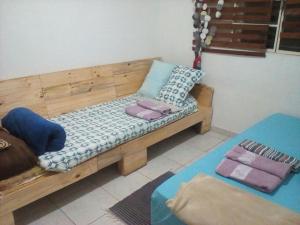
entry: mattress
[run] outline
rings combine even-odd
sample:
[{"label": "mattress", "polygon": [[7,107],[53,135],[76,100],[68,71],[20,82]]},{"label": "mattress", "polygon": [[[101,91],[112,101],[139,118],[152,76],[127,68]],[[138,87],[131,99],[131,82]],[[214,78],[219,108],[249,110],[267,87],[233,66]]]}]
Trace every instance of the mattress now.
[{"label": "mattress", "polygon": [[179,188],[182,183],[190,181],[195,176],[201,173],[207,174],[246,191],[287,208],[295,212],[300,213],[300,197],[299,193],[300,183],[300,174],[292,174],[276,191],[271,194],[263,193],[236,181],[222,177],[215,173],[215,168],[224,157],[225,153],[233,147],[245,139],[250,139],[277,149],[290,155],[295,157],[300,158],[300,119],[282,114],[274,114],[238,135],[225,143],[194,163],[186,169],[184,169],[161,185],[153,192],[151,202],[151,216],[152,224],[169,225],[180,225],[184,224],[176,218],[165,205],[166,200],[174,197]]},{"label": "mattress", "polygon": [[149,122],[141,119],[130,116],[125,113],[125,107],[136,102],[137,99],[141,97],[138,93],[126,97],[114,100],[110,102],[87,107],[80,110],[65,114],[51,119],[51,121],[58,123],[65,129],[67,136],[65,146],[62,150],[55,152],[49,152],[39,157],[39,165],[46,170],[51,171],[68,171],[73,167],[93,157],[128,141],[146,134],[168,124],[184,117],[197,111],[197,101],[191,96],[188,97],[181,111],[169,115],[159,120]]}]

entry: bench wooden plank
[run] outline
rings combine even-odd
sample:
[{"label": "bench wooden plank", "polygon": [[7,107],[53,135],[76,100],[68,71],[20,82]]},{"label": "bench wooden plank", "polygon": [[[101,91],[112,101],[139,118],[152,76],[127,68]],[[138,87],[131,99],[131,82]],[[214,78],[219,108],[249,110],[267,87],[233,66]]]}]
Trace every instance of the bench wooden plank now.
[{"label": "bench wooden plank", "polygon": [[[118,97],[134,93],[138,90],[148,72],[153,60],[153,58],[131,62],[93,67],[35,76],[5,81],[0,81],[0,99],[6,99],[2,103],[0,113],[0,117],[4,115],[11,107],[24,106],[29,107],[47,117],[58,115],[86,106],[92,105],[104,101],[109,101]],[[199,111],[174,122],[136,139],[120,145],[89,160],[77,166],[68,172],[62,173],[46,172],[32,173],[32,177],[25,176],[24,182],[20,182],[20,179],[12,178],[6,182],[10,186],[0,186],[0,221],[5,225],[14,225],[13,211],[78,181],[114,163],[118,162],[119,169],[121,174],[126,175],[141,167],[147,163],[147,148],[152,145],[169,137],[191,126],[195,126],[197,132],[203,133],[209,130],[211,125],[213,89],[204,85],[196,85],[191,93],[196,99],[199,105]],[[10,90],[17,87],[21,89],[21,93],[26,93],[26,97],[15,98],[15,93]]]}]

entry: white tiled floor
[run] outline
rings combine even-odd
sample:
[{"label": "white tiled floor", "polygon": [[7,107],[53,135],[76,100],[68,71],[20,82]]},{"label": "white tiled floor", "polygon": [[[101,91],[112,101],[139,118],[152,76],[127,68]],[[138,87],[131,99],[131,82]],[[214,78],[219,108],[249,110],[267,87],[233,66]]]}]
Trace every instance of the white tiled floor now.
[{"label": "white tiled floor", "polygon": [[119,175],[115,165],[111,166],[81,181],[16,211],[15,216],[17,225],[115,225],[122,225],[124,224],[111,214],[108,209],[117,202],[132,193],[151,180],[168,171],[176,172],[192,163],[210,150],[219,145],[230,137],[211,131],[204,135],[197,135],[192,129],[188,129],[164,141],[149,148],[148,153],[149,162],[146,166],[131,174],[125,177]]}]

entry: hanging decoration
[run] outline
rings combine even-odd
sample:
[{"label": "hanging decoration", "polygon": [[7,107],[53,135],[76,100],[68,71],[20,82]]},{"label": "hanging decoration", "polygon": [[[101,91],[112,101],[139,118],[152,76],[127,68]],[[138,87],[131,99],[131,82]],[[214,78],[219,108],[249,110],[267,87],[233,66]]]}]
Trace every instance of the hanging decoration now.
[{"label": "hanging decoration", "polygon": [[[195,12],[193,16],[194,24],[195,31],[194,32],[193,50],[195,54],[195,58],[194,60],[193,67],[196,69],[201,69],[201,57],[202,49],[211,45],[211,43],[216,32],[216,27],[214,26],[209,26],[209,22],[212,20],[212,16],[210,14],[210,10],[212,6],[209,7],[207,3],[204,2],[204,0],[195,0]],[[214,16],[216,18],[220,18],[222,14],[221,12],[223,8],[224,4],[224,0],[218,0],[216,7],[216,12]]]}]

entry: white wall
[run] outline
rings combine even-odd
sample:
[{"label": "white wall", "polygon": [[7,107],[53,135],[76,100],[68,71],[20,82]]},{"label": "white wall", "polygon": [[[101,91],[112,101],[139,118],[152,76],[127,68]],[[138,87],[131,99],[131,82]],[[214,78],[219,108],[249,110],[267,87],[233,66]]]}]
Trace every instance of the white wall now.
[{"label": "white wall", "polygon": [[0,0],[0,79],[4,79],[26,75],[42,73],[61,70],[123,61],[156,56],[153,30],[156,25],[158,0],[28,0],[24,1],[16,0]]},{"label": "white wall", "polygon": [[[280,112],[286,113],[291,115],[300,116],[300,56],[294,56],[270,53],[266,58],[262,58],[235,56],[208,53],[203,55],[203,67],[207,75],[203,81],[215,88],[213,125],[234,132],[240,132],[254,123],[273,113]],[[193,32],[191,15],[192,17],[193,5],[191,0],[164,0],[160,2],[160,9],[159,20],[160,22],[158,42],[161,56],[167,61],[191,65],[193,60],[193,53],[191,49],[192,32]]]}]

